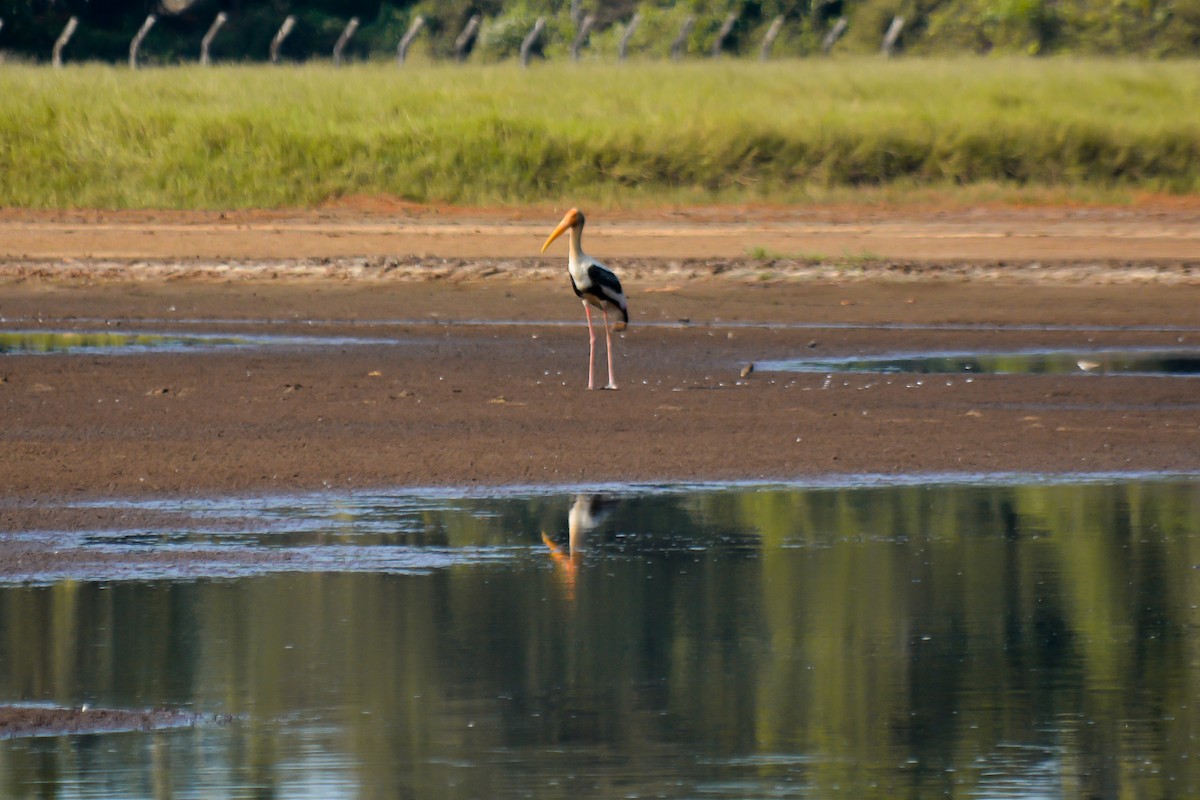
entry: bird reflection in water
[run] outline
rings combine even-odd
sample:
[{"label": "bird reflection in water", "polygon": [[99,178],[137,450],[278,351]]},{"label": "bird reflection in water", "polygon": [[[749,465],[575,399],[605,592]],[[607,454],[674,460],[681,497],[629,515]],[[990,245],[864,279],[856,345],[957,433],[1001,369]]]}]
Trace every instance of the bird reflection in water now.
[{"label": "bird reflection in water", "polygon": [[618,500],[603,495],[591,494],[581,494],[576,496],[568,515],[568,542],[565,550],[546,533],[542,532],[542,540],[550,550],[551,557],[554,561],[559,579],[564,588],[568,600],[575,600],[578,569],[584,553],[589,534],[602,524],[615,508]]}]

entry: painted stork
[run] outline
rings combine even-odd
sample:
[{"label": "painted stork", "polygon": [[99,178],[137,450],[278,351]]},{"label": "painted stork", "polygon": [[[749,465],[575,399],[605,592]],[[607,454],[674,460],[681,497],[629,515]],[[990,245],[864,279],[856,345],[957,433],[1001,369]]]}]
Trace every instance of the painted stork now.
[{"label": "painted stork", "polygon": [[614,376],[610,326],[608,320],[608,309],[613,308],[620,312],[622,319],[611,326],[611,330],[623,331],[628,323],[627,301],[617,276],[599,261],[585,254],[580,247],[585,218],[578,209],[570,209],[542,246],[543,254],[551,243],[565,232],[569,232],[569,252],[568,269],[575,294],[582,300],[588,325],[590,342],[588,390],[594,389],[593,375],[596,336],[593,328],[590,307],[596,305],[602,312],[605,327],[608,368],[608,383],[606,389],[617,389]]}]

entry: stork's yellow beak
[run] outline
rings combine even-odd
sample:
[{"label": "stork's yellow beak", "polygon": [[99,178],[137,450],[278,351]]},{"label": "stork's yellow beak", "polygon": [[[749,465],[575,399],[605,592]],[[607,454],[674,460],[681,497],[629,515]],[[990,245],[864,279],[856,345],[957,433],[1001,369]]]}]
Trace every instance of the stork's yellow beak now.
[{"label": "stork's yellow beak", "polygon": [[544,243],[540,251],[544,253],[551,243],[569,229],[575,222],[577,212],[576,209],[571,209],[560,222]]}]

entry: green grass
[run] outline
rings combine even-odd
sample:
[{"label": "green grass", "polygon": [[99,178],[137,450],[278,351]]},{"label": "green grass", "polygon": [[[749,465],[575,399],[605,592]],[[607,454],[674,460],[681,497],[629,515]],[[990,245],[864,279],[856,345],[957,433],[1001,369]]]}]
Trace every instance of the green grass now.
[{"label": "green grass", "polygon": [[0,205],[26,207],[196,208],[309,206],[350,195],[389,195],[420,202],[495,205],[588,203],[607,206],[744,201],[809,202],[835,200],[863,190],[899,197],[953,189],[1002,198],[1055,196],[1109,199],[1130,191],[1192,193],[1200,191],[1200,74],[1194,62],[1001,59],[900,60],[838,59],[758,63],[730,60],[715,63],[546,64],[526,71],[514,65],[394,67],[390,65],[152,69],[137,72],[97,65],[51,69],[10,64],[0,73]]}]

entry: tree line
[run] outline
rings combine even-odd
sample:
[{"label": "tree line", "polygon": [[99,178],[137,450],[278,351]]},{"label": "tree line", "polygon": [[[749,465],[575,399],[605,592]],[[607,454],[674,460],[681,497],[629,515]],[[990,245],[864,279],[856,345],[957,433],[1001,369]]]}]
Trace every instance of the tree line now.
[{"label": "tree line", "polygon": [[[540,19],[543,25],[527,47],[533,56],[551,59],[568,56],[574,46],[590,57],[615,57],[618,52],[640,57],[710,56],[716,51],[734,56],[758,56],[773,24],[778,28],[771,55],[801,57],[828,51],[831,33],[838,25],[846,33],[835,43],[839,52],[877,52],[887,32],[901,19],[894,51],[922,55],[955,53],[1102,54],[1148,57],[1186,57],[1200,54],[1200,0],[751,0],[397,0],[274,0],[256,3],[243,0],[0,0],[0,54],[8,61],[47,62],[56,41],[72,16],[79,21],[68,50],[68,60],[117,61],[127,59],[131,40],[150,14],[157,24],[140,49],[148,63],[171,64],[197,60],[202,39],[219,12],[228,18],[211,47],[213,61],[264,61],[285,18],[295,22],[276,54],[288,62],[327,58],[352,17],[360,23],[343,50],[349,60],[394,59],[399,42],[419,16],[424,22],[414,50],[436,60],[467,57],[480,62],[516,58]],[[467,42],[461,37],[473,17],[480,21]]]}]

